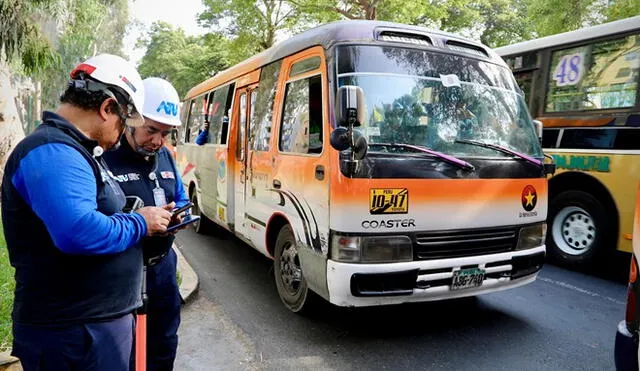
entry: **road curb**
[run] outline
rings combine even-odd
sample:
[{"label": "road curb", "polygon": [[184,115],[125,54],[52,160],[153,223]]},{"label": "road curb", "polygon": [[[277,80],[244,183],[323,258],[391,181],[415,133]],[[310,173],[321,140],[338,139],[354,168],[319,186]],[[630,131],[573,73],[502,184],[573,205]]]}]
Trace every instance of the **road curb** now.
[{"label": "road curb", "polygon": [[9,352],[0,352],[0,371],[21,371],[22,369],[21,365],[18,359],[19,358],[12,357]]},{"label": "road curb", "polygon": [[181,252],[179,247],[174,243],[172,247],[175,252],[178,258],[177,266],[178,272],[180,272],[181,279],[181,283],[179,289],[181,297],[185,304],[189,303],[193,298],[199,287],[199,279],[196,273],[188,262],[184,257]]}]

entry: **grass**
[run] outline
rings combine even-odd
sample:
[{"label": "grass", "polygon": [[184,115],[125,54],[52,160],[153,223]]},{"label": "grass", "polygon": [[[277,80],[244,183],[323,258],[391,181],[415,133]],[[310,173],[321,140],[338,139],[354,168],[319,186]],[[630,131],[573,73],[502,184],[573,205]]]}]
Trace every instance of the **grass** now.
[{"label": "grass", "polygon": [[12,340],[11,334],[12,332],[11,312],[13,305],[13,296],[15,284],[14,279],[14,269],[9,265],[8,253],[1,222],[0,223],[0,352],[4,351],[11,346]]}]

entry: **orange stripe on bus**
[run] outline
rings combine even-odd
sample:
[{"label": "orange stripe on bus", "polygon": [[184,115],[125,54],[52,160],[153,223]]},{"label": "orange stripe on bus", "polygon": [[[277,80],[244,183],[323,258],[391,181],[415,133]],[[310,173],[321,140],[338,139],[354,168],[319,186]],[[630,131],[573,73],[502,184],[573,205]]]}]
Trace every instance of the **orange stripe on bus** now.
[{"label": "orange stripe on bus", "polygon": [[615,120],[615,119],[611,117],[601,118],[576,118],[554,117],[548,117],[546,118],[542,117],[536,119],[542,122],[544,127],[596,127],[605,126]]}]

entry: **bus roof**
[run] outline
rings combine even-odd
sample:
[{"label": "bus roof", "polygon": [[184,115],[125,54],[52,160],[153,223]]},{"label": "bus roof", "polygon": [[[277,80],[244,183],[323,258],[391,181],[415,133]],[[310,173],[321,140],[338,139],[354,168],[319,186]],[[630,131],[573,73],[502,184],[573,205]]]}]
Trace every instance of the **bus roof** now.
[{"label": "bus roof", "polygon": [[426,36],[431,40],[434,45],[444,47],[449,39],[478,47],[485,51],[495,63],[503,64],[502,60],[486,46],[478,42],[442,31],[422,27],[390,22],[362,20],[344,20],[330,23],[310,29],[281,42],[262,52],[226,70],[221,72],[192,88],[185,96],[185,100],[195,97],[229,81],[240,75],[247,73],[285,57],[314,46],[321,46],[326,49],[338,42],[370,42],[375,41],[378,33],[386,31],[405,32],[410,34]]},{"label": "bus roof", "polygon": [[640,16],[628,18],[603,24],[549,36],[527,41],[525,41],[493,49],[501,56],[508,56],[551,47],[558,45],[573,43],[625,32],[640,29]]}]

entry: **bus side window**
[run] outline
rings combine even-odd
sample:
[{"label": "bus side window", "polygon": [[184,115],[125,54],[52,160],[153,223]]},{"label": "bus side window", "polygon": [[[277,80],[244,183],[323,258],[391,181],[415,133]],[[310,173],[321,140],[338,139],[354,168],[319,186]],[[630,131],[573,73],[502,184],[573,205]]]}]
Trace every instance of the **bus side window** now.
[{"label": "bus side window", "polygon": [[187,126],[187,132],[185,138],[185,142],[190,143],[194,143],[201,129],[204,129],[204,125],[207,114],[206,107],[208,98],[208,94],[194,99],[188,121]]},{"label": "bus side window", "polygon": [[546,106],[546,112],[579,111],[607,109],[616,109],[632,107],[636,104],[636,96],[638,84],[638,74],[631,71],[640,59],[640,50],[636,47],[640,42],[640,35],[632,35],[621,38],[599,41],[587,45],[552,51],[550,66],[548,74],[548,84]]},{"label": "bus side window", "polygon": [[557,146],[557,142],[560,131],[560,129],[545,129],[547,128],[543,129],[542,146],[544,148],[556,148]]},{"label": "bus side window", "polygon": [[227,112],[227,105],[230,101],[229,96],[232,94],[234,83],[220,88],[215,91],[212,99],[210,111],[210,122],[209,137],[211,143],[220,144],[226,144],[227,140],[228,122],[228,118],[225,113]]},{"label": "bus side window", "polygon": [[322,111],[322,92],[321,79],[320,74],[312,77],[291,82],[287,84],[285,92],[283,115],[279,139],[279,149],[283,152],[291,152],[309,154],[316,154],[322,152],[322,128],[323,124]]},{"label": "bus side window", "polygon": [[255,93],[255,104],[252,113],[251,121],[253,132],[249,135],[252,142],[248,145],[255,151],[269,151],[270,147],[272,121],[273,119],[273,110],[278,81],[282,60],[278,60],[262,68],[259,85]]},{"label": "bus side window", "polygon": [[189,119],[190,115],[189,114],[192,109],[194,104],[193,100],[190,100],[183,103],[182,108],[182,124],[178,130],[178,143],[183,144],[187,142],[190,135],[189,132]]}]

